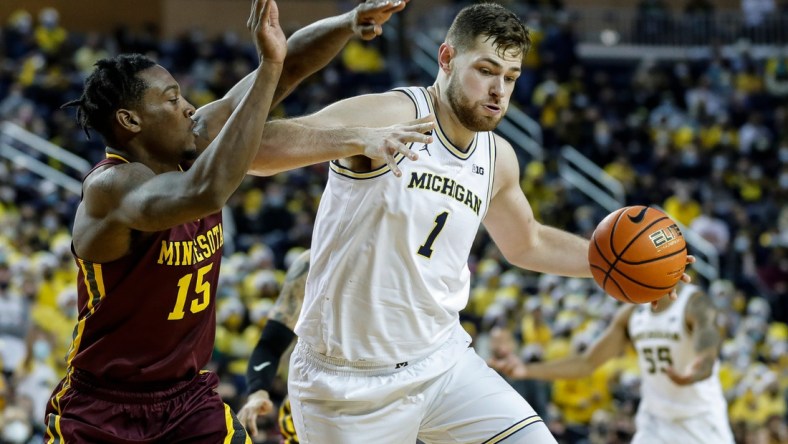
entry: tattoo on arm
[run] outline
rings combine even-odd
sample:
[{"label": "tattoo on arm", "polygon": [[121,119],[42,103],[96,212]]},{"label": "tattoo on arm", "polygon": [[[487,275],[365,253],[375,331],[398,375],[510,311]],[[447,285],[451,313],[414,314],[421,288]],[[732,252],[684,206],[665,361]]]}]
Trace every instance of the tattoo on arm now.
[{"label": "tattoo on arm", "polygon": [[699,294],[694,296],[687,306],[687,317],[691,324],[694,350],[699,355],[704,357],[698,370],[698,377],[706,377],[711,374],[719,349],[721,342],[721,336],[716,324],[716,319],[717,311],[709,297],[704,294]]},{"label": "tattoo on arm", "polygon": [[269,317],[285,325],[293,331],[303,304],[305,290],[305,286],[310,264],[309,251],[300,256],[291,266],[288,271],[280,294],[271,310]]}]

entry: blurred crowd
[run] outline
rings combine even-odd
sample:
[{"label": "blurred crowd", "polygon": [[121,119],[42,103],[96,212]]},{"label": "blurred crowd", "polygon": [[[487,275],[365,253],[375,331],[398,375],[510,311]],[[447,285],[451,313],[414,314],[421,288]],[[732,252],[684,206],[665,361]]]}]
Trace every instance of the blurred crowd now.
[{"label": "blurred crowd", "polygon": [[[660,205],[675,219],[707,239],[720,253],[720,278],[711,281],[695,276],[721,310],[720,328],[724,335],[720,376],[728,400],[731,420],[739,443],[775,443],[786,438],[786,398],[788,394],[788,205],[788,49],[757,59],[747,44],[726,52],[717,47],[710,58],[665,62],[644,58],[636,64],[578,58],[574,21],[550,0],[519,5],[535,41],[516,89],[515,103],[542,125],[545,160],[522,158],[522,184],[539,220],[588,237],[605,212],[559,178],[556,161],[560,147],[571,144],[625,185],[628,204]],[[76,316],[75,266],[70,249],[70,224],[79,198],[2,157],[0,169],[0,443],[41,442],[44,405],[62,374]],[[96,133],[89,141],[75,123],[74,116],[58,107],[77,96],[95,60],[122,52],[145,52],[174,73],[186,97],[198,107],[221,96],[257,62],[247,38],[230,33],[210,38],[196,30],[174,39],[164,39],[153,25],[140,29],[119,28],[111,34],[80,34],[64,29],[54,8],[37,11],[18,11],[0,21],[0,121],[13,123],[94,163],[103,156],[103,146]],[[328,171],[324,164],[264,178],[248,178],[228,205],[235,227],[234,243],[227,242],[217,302],[218,337],[211,366],[222,376],[221,395],[236,410],[244,400],[246,363],[284,278],[284,271],[296,254],[309,246],[316,209]],[[483,356],[501,347],[513,347],[527,360],[553,359],[582,351],[611,319],[618,302],[600,292],[591,280],[565,279],[511,268],[483,231],[476,241],[469,265],[474,275],[471,298],[462,320]],[[555,382],[512,381],[547,421],[561,443],[626,443],[631,436],[640,380],[633,350],[583,380]],[[303,115],[342,97],[413,83],[426,84],[433,76],[398,60],[384,37],[369,43],[351,42],[335,62],[299,87],[274,113],[274,117]],[[263,418],[265,434],[257,442],[278,442],[274,416]],[[271,394],[279,402],[286,392],[284,371]],[[452,12],[437,12],[429,18],[433,27],[442,24],[436,17],[452,17]]]}]

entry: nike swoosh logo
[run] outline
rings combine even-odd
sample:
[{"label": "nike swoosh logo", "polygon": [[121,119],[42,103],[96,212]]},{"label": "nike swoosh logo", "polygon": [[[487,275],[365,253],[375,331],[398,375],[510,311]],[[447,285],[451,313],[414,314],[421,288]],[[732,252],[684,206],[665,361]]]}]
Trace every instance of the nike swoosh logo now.
[{"label": "nike swoosh logo", "polygon": [[640,213],[635,216],[628,215],[628,219],[629,218],[631,222],[636,223],[636,224],[642,222],[643,219],[648,209],[648,207],[644,207],[640,212]]},{"label": "nike swoosh logo", "polygon": [[262,370],[271,364],[270,361],[269,362],[265,362],[261,364],[253,366],[253,370],[258,372]]}]

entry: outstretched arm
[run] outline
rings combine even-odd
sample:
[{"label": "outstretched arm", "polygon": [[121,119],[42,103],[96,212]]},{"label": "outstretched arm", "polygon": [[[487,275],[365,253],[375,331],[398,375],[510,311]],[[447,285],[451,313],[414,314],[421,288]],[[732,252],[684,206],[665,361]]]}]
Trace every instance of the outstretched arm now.
[{"label": "outstretched arm", "polygon": [[[287,41],[287,55],[273,98],[272,107],[274,107],[293,91],[300,82],[324,67],[339,53],[352,36],[356,36],[368,41],[382,33],[382,26],[396,13],[404,9],[409,0],[387,0],[383,1],[365,1],[352,10],[340,15],[323,19],[309,25],[295,32]],[[204,148],[217,135],[252,83],[251,73],[236,84],[223,98],[201,107],[195,114],[196,128],[199,135],[198,148]]]},{"label": "outstretched arm", "polygon": [[669,367],[665,369],[667,376],[678,385],[688,385],[706,379],[712,375],[714,365],[718,355],[722,340],[720,333],[716,325],[716,319],[717,311],[709,297],[704,293],[699,291],[692,295],[685,310],[687,326],[691,333],[693,346],[696,357],[686,369],[676,369]]},{"label": "outstretched arm", "polygon": [[491,367],[514,379],[538,379],[547,380],[580,378],[591,375],[597,368],[609,360],[623,352],[628,341],[627,332],[627,322],[635,306],[624,306],[617,313],[613,321],[598,339],[585,351],[581,354],[549,362],[526,364],[513,354],[499,359],[492,359],[488,363]]},{"label": "outstretched arm", "polygon": [[266,133],[249,173],[257,175],[270,175],[285,170],[316,163],[362,155],[373,160],[373,165],[388,164],[397,177],[400,172],[394,159],[395,154],[400,153],[415,161],[417,155],[409,149],[412,143],[422,144],[432,142],[430,134],[434,125],[432,116],[401,123],[416,116],[415,108],[406,95],[398,92],[388,92],[354,97],[337,102],[311,115],[294,119],[275,120],[266,124]]},{"label": "outstretched arm", "polygon": [[248,25],[254,36],[261,62],[253,77],[253,84],[222,130],[203,155],[199,157],[188,171],[157,174],[140,162],[132,162],[104,171],[85,183],[84,192],[85,198],[80,220],[86,220],[94,233],[123,229],[146,231],[157,231],[200,218],[219,210],[242,181],[256,152],[262,137],[276,81],[280,75],[286,51],[284,35],[279,27],[277,6],[275,0],[255,0]]},{"label": "outstretched arm", "polygon": [[365,40],[370,40],[382,34],[382,26],[396,13],[404,9],[409,0],[371,0],[363,2],[347,13],[321,20],[297,31],[288,40],[288,55],[274,98],[274,104],[278,103],[291,93],[299,83],[325,66],[339,53],[352,36],[356,36]]},{"label": "outstretched arm", "polygon": [[268,315],[268,320],[251,356],[247,368],[247,379],[249,396],[247,402],[238,413],[238,417],[253,437],[257,434],[256,418],[271,411],[273,407],[269,397],[268,391],[276,374],[282,354],[288,348],[295,338],[294,329],[303,304],[306,280],[310,262],[310,253],[308,249],[296,259],[288,270],[284,284],[275,304]]},{"label": "outstretched arm", "polygon": [[544,225],[535,220],[532,209],[519,184],[519,166],[512,145],[496,135],[497,153],[494,193],[484,224],[493,239],[507,260],[518,267],[539,272],[574,277],[591,277],[587,254],[589,241],[581,237],[556,228]]}]

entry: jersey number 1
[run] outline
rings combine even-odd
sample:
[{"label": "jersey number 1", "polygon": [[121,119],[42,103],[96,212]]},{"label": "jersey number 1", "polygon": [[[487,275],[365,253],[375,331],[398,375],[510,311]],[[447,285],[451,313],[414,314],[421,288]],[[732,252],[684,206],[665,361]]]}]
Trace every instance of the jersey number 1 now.
[{"label": "jersey number 1", "polygon": [[420,246],[418,250],[418,254],[423,256],[427,258],[430,258],[433,252],[432,246],[435,241],[437,237],[444,227],[449,214],[449,213],[444,211],[437,216],[434,223],[435,225],[434,227],[428,236],[424,244]]},{"label": "jersey number 1", "polygon": [[[195,285],[195,292],[203,294],[200,300],[194,298],[191,302],[190,307],[190,313],[197,313],[207,308],[210,302],[210,295],[211,287],[210,282],[204,281],[204,276],[213,268],[213,262],[200,268],[197,272],[197,279]],[[175,306],[172,312],[169,313],[168,320],[182,320],[185,314],[184,310],[187,296],[189,292],[190,286],[194,273],[189,273],[181,278],[178,282],[178,293]]]}]

